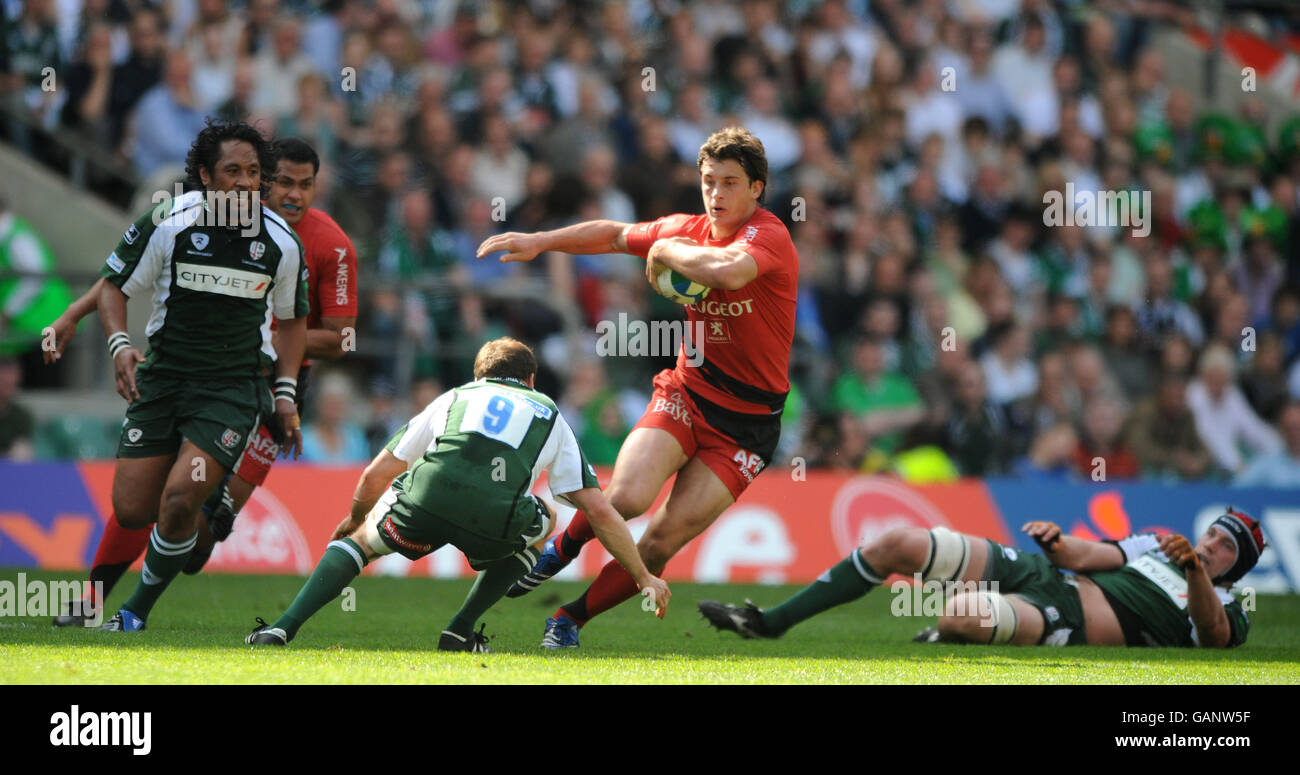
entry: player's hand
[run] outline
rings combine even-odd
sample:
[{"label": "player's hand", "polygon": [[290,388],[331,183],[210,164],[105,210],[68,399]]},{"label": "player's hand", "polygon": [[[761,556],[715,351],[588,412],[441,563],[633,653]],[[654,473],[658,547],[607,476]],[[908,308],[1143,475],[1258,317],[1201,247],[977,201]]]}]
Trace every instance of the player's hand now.
[{"label": "player's hand", "polygon": [[476,254],[477,259],[494,252],[505,251],[505,255],[500,258],[501,263],[514,262],[524,262],[533,260],[545,247],[541,239],[535,234],[528,234],[513,232],[508,232],[492,236],[479,245]]},{"label": "player's hand", "polygon": [[281,445],[280,453],[282,457],[289,458],[292,451],[292,459],[297,459],[302,451],[303,438],[300,426],[300,419],[298,415],[296,405],[291,401],[282,398],[275,401],[276,414],[283,432],[284,439]]},{"label": "player's hand", "polygon": [[646,276],[649,283],[654,286],[656,277],[666,266],[661,259],[662,252],[674,244],[680,244],[688,246],[698,246],[697,242],[690,238],[678,236],[676,237],[662,238],[653,243],[647,254],[646,265]]},{"label": "player's hand", "polygon": [[1159,537],[1159,548],[1171,562],[1185,570],[1197,570],[1201,568],[1200,558],[1187,538],[1181,535],[1172,533]]},{"label": "player's hand", "polygon": [[53,349],[45,349],[43,340],[42,354],[43,362],[48,365],[55,363],[60,359],[69,342],[76,333],[77,327],[76,323],[66,319],[62,314],[49,327],[54,335]]},{"label": "player's hand", "polygon": [[667,583],[655,576],[649,576],[640,586],[640,593],[646,596],[643,606],[646,610],[650,610],[649,605],[653,600],[655,615],[662,620],[666,614],[671,593]]},{"label": "player's hand", "polygon": [[1053,552],[1060,548],[1061,531],[1059,526],[1054,523],[1046,521],[1031,521],[1022,526],[1022,532],[1034,539],[1045,552]]},{"label": "player's hand", "polygon": [[126,347],[118,353],[114,361],[116,387],[118,394],[130,403],[140,397],[136,384],[135,375],[136,367],[146,359],[135,347]]},{"label": "player's hand", "polygon": [[342,520],[336,528],[331,536],[330,541],[340,540],[351,535],[361,526],[362,522],[353,520],[350,514]]}]

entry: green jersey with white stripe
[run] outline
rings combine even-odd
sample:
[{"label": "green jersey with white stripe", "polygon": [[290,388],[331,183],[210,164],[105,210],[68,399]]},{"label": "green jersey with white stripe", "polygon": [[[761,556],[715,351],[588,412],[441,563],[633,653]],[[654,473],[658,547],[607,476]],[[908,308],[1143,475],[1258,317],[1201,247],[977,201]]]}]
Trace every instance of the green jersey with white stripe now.
[{"label": "green jersey with white stripe", "polygon": [[517,536],[527,528],[532,514],[518,505],[530,493],[541,471],[546,470],[552,495],[567,502],[566,494],[599,485],[594,470],[585,458],[572,431],[550,398],[513,379],[486,379],[472,382],[444,393],[404,426],[386,446],[390,453],[410,466],[400,485],[416,507],[454,523],[476,535],[493,538]]},{"label": "green jersey with white stripe", "polygon": [[[1188,589],[1184,571],[1170,561],[1159,549],[1159,538],[1152,534],[1137,534],[1116,542],[1124,555],[1126,563],[1122,568],[1113,571],[1095,572],[1086,574],[1107,593],[1127,606],[1141,621],[1141,636],[1148,646],[1174,646],[1189,647],[1198,645],[1195,628],[1188,612]],[[1249,628],[1249,621],[1241,604],[1229,591],[1217,586],[1213,590],[1225,608],[1231,631],[1230,644],[1235,647],[1245,642]]]},{"label": "green jersey with white stripe", "polygon": [[306,263],[301,242],[287,223],[267,207],[260,207],[260,227],[250,236],[235,228],[213,225],[204,192],[191,191],[146,213],[129,227],[100,273],[129,297],[152,293],[152,310],[146,329],[150,346],[142,370],[200,379],[261,376],[269,372],[276,357],[271,344],[271,319],[305,318],[310,311]]}]

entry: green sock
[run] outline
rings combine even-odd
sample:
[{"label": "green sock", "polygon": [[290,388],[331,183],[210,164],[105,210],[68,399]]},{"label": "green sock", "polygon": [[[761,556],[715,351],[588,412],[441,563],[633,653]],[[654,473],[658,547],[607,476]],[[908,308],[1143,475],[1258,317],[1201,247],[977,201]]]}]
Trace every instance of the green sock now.
[{"label": "green sock", "polygon": [[779,635],[798,623],[828,609],[860,598],[874,587],[883,583],[884,577],[868,565],[856,549],[852,554],[825,572],[814,582],[778,606],[764,611],[762,619],[765,628],[771,635]]},{"label": "green sock", "polygon": [[197,531],[188,538],[178,542],[171,542],[161,537],[156,524],[152,529],[140,580],[132,594],[121,607],[142,619],[146,619],[157,601],[172,580],[183,570],[196,543]]},{"label": "green sock", "polygon": [[477,621],[488,609],[502,598],[513,583],[523,577],[532,568],[539,556],[535,548],[529,547],[521,552],[489,564],[480,573],[460,609],[454,616],[446,629],[466,639],[472,632]]},{"label": "green sock", "polygon": [[288,640],[292,640],[303,623],[342,592],[362,570],[366,563],[364,553],[358,545],[348,537],[330,543],[312,574],[287,610],[271,626],[284,630]]}]

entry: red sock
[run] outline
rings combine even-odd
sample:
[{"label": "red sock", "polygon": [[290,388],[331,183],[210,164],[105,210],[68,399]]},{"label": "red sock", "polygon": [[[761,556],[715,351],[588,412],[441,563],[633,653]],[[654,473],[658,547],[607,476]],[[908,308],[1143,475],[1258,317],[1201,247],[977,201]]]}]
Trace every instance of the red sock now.
[{"label": "red sock", "polygon": [[[105,596],[129,566],[146,551],[151,533],[152,525],[142,529],[128,529],[120,525],[114,516],[110,515],[101,538],[93,561],[89,579],[91,583],[88,593],[93,599],[94,591],[93,581],[102,581]],[[92,600],[97,605],[102,604],[100,600]]]},{"label": "red sock", "polygon": [[582,625],[599,614],[637,595],[639,590],[633,577],[615,560],[610,560],[602,569],[597,577],[579,599],[558,609],[553,616],[567,616]]},{"label": "red sock", "polygon": [[584,511],[578,510],[564,532],[556,543],[556,549],[561,558],[567,561],[574,559],[585,543],[595,538],[595,534]]}]

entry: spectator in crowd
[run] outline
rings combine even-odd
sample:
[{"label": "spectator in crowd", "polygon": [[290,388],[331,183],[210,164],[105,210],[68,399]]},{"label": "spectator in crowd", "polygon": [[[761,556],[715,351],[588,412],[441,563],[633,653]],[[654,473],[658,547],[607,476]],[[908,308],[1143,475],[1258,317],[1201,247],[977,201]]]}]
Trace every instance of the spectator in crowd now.
[{"label": "spectator in crowd", "polygon": [[141,98],[134,112],[134,137],[132,159],[137,172],[147,178],[165,166],[183,164],[192,142],[204,125],[204,115],[197,106],[191,81],[192,67],[189,55],[180,49],[167,53],[163,82],[153,88]]},{"label": "spectator in crowd", "polygon": [[1106,395],[1094,397],[1084,408],[1082,429],[1074,455],[1075,470],[1082,476],[1093,481],[1107,481],[1118,478],[1136,478],[1140,472],[1139,460],[1124,440],[1125,420],[1125,411],[1116,399]]},{"label": "spectator in crowd", "polygon": [[340,373],[323,374],[317,383],[314,403],[316,417],[314,421],[304,425],[302,459],[309,462],[329,464],[365,463],[369,458],[369,447],[364,430],[348,417],[350,409],[355,404],[355,393],[348,378]]},{"label": "spectator in crowd", "polygon": [[1128,445],[1137,457],[1143,477],[1170,480],[1194,480],[1202,477],[1210,470],[1211,458],[1196,429],[1195,418],[1188,406],[1186,398],[1187,378],[1178,372],[1167,372],[1160,380],[1156,394],[1141,401],[1131,419],[1127,435]]},{"label": "spectator in crowd", "polygon": [[1079,444],[1079,440],[1072,426],[1066,422],[1046,428],[1034,438],[1027,454],[1016,462],[1012,472],[1019,478],[1031,480],[1066,480],[1076,478],[1075,457]]},{"label": "spectator in crowd", "polygon": [[44,329],[63,312],[73,300],[67,284],[56,272],[56,258],[42,234],[26,219],[13,210],[6,199],[0,197],[0,357],[19,355],[34,348],[43,336]]},{"label": "spectator in crowd", "polygon": [[1235,383],[1236,363],[1231,351],[1220,345],[1212,345],[1200,358],[1198,379],[1188,386],[1187,403],[1195,418],[1196,428],[1218,467],[1229,475],[1235,475],[1255,456],[1277,453],[1283,447],[1280,438],[1251,408]]},{"label": "spectator in crowd", "polygon": [[1008,321],[993,328],[988,335],[990,346],[988,352],[981,358],[980,365],[984,372],[988,399],[995,404],[1002,406],[1032,395],[1036,391],[1038,376],[1033,363],[1029,358],[1030,343],[1028,333],[1024,327]]},{"label": "spectator in crowd", "polygon": [[968,361],[959,369],[954,391],[955,398],[953,411],[943,431],[943,447],[964,476],[982,476],[1003,473],[1009,466],[1012,454],[1006,420],[1003,411],[988,399],[983,372],[977,364]]},{"label": "spectator in crowd", "polygon": [[842,374],[831,387],[830,409],[835,412],[849,415],[861,424],[866,434],[886,455],[897,449],[905,432],[923,419],[924,409],[919,396],[911,382],[903,375],[886,369],[883,343],[875,337],[864,335],[857,338],[852,347],[852,368]]},{"label": "spectator in crowd", "polygon": [[1285,488],[1300,488],[1300,402],[1292,401],[1281,411],[1278,425],[1284,444],[1283,448],[1275,452],[1263,454],[1252,461],[1234,478],[1233,484],[1239,486],[1255,486]]},{"label": "spectator in crowd", "polygon": [[17,360],[12,357],[0,354],[0,459],[23,461],[33,459],[34,417],[31,412],[16,402],[18,392],[22,377],[21,368]]},{"label": "spectator in crowd", "polygon": [[[1270,424],[1278,422],[1281,410],[1288,400],[1287,376],[1284,369],[1282,338],[1273,330],[1266,329],[1258,332],[1254,342],[1255,352],[1243,372],[1241,379],[1242,392],[1250,406],[1261,419]],[[1249,340],[1243,340],[1244,347]]]},{"label": "spectator in crowd", "polygon": [[1101,345],[1101,353],[1104,360],[1110,367],[1125,395],[1132,396],[1144,396],[1151,392],[1152,379],[1150,354],[1141,347],[1136,317],[1129,307],[1114,304],[1107,313],[1104,339]]}]

